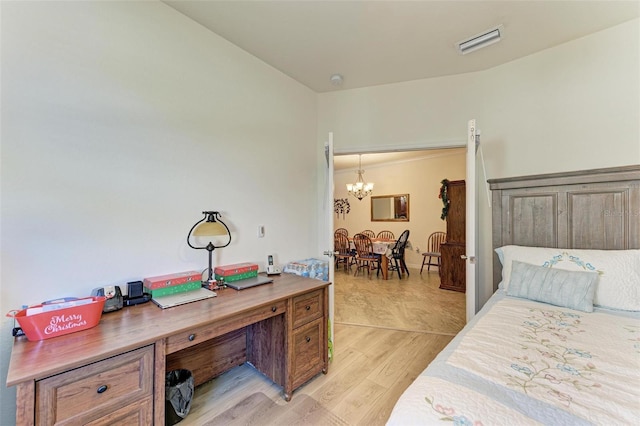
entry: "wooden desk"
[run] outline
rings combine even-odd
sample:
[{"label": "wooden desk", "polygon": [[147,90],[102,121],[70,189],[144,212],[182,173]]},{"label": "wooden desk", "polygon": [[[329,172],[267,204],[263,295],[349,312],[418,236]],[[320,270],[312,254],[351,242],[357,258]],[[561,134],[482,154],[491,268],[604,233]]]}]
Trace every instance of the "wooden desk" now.
[{"label": "wooden desk", "polygon": [[285,400],[290,400],[294,390],[320,372],[326,373],[328,366],[327,328],[329,283],[288,274],[274,278],[274,283],[240,291],[226,289],[218,291],[218,297],[163,310],[150,302],[103,315],[98,326],[91,329],[37,342],[30,342],[23,338],[15,339],[7,377],[7,386],[17,386],[17,424],[107,424],[125,420],[129,423],[164,425],[165,372],[177,368],[187,368],[193,371],[196,384],[204,382],[244,362],[248,362],[283,388]]}]

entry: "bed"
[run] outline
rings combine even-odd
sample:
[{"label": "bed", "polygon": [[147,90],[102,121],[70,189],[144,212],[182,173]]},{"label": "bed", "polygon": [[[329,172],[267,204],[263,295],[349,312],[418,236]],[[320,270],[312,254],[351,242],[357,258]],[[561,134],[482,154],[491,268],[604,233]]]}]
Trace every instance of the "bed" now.
[{"label": "bed", "polygon": [[452,423],[465,425],[514,424],[637,424],[640,416],[640,165],[586,171],[489,180],[493,196],[494,294],[481,310],[405,391],[395,406],[387,425]]}]

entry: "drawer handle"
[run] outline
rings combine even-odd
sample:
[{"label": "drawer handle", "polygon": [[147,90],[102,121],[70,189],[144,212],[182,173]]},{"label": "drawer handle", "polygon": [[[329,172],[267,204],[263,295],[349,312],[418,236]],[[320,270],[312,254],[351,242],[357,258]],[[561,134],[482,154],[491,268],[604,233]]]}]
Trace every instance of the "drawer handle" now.
[{"label": "drawer handle", "polygon": [[277,311],[277,307],[275,306],[274,305],[271,309],[272,312],[276,312]]},{"label": "drawer handle", "polygon": [[196,336],[195,334],[191,334],[188,336],[188,340],[190,341],[194,341]]},{"label": "drawer handle", "polygon": [[312,339],[308,336],[306,336],[305,339],[308,344],[311,340]]},{"label": "drawer handle", "polygon": [[311,308],[308,304],[305,308],[308,312]]},{"label": "drawer handle", "polygon": [[106,385],[102,385],[97,388],[97,393],[100,394],[104,393],[108,388],[108,386]]}]

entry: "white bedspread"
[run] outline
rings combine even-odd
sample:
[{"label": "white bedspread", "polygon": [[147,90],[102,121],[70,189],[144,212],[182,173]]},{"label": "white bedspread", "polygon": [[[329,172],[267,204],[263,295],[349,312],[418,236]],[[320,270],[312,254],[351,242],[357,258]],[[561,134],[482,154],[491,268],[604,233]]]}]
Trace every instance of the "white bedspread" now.
[{"label": "white bedspread", "polygon": [[640,321],[637,317],[599,310],[591,314],[520,299],[499,296],[494,297],[475,320],[459,334],[404,393],[396,405],[389,420],[388,425],[432,424],[442,422],[466,425],[517,424],[584,424],[617,425],[637,424],[640,419]]}]

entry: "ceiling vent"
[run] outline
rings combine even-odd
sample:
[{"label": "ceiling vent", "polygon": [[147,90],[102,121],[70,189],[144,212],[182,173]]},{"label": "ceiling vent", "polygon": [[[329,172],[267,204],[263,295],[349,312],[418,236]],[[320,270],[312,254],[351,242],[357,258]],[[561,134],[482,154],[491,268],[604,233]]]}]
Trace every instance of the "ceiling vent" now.
[{"label": "ceiling vent", "polygon": [[502,24],[489,30],[483,32],[460,42],[456,43],[456,46],[461,54],[466,54],[498,42],[504,37],[504,28]]}]

